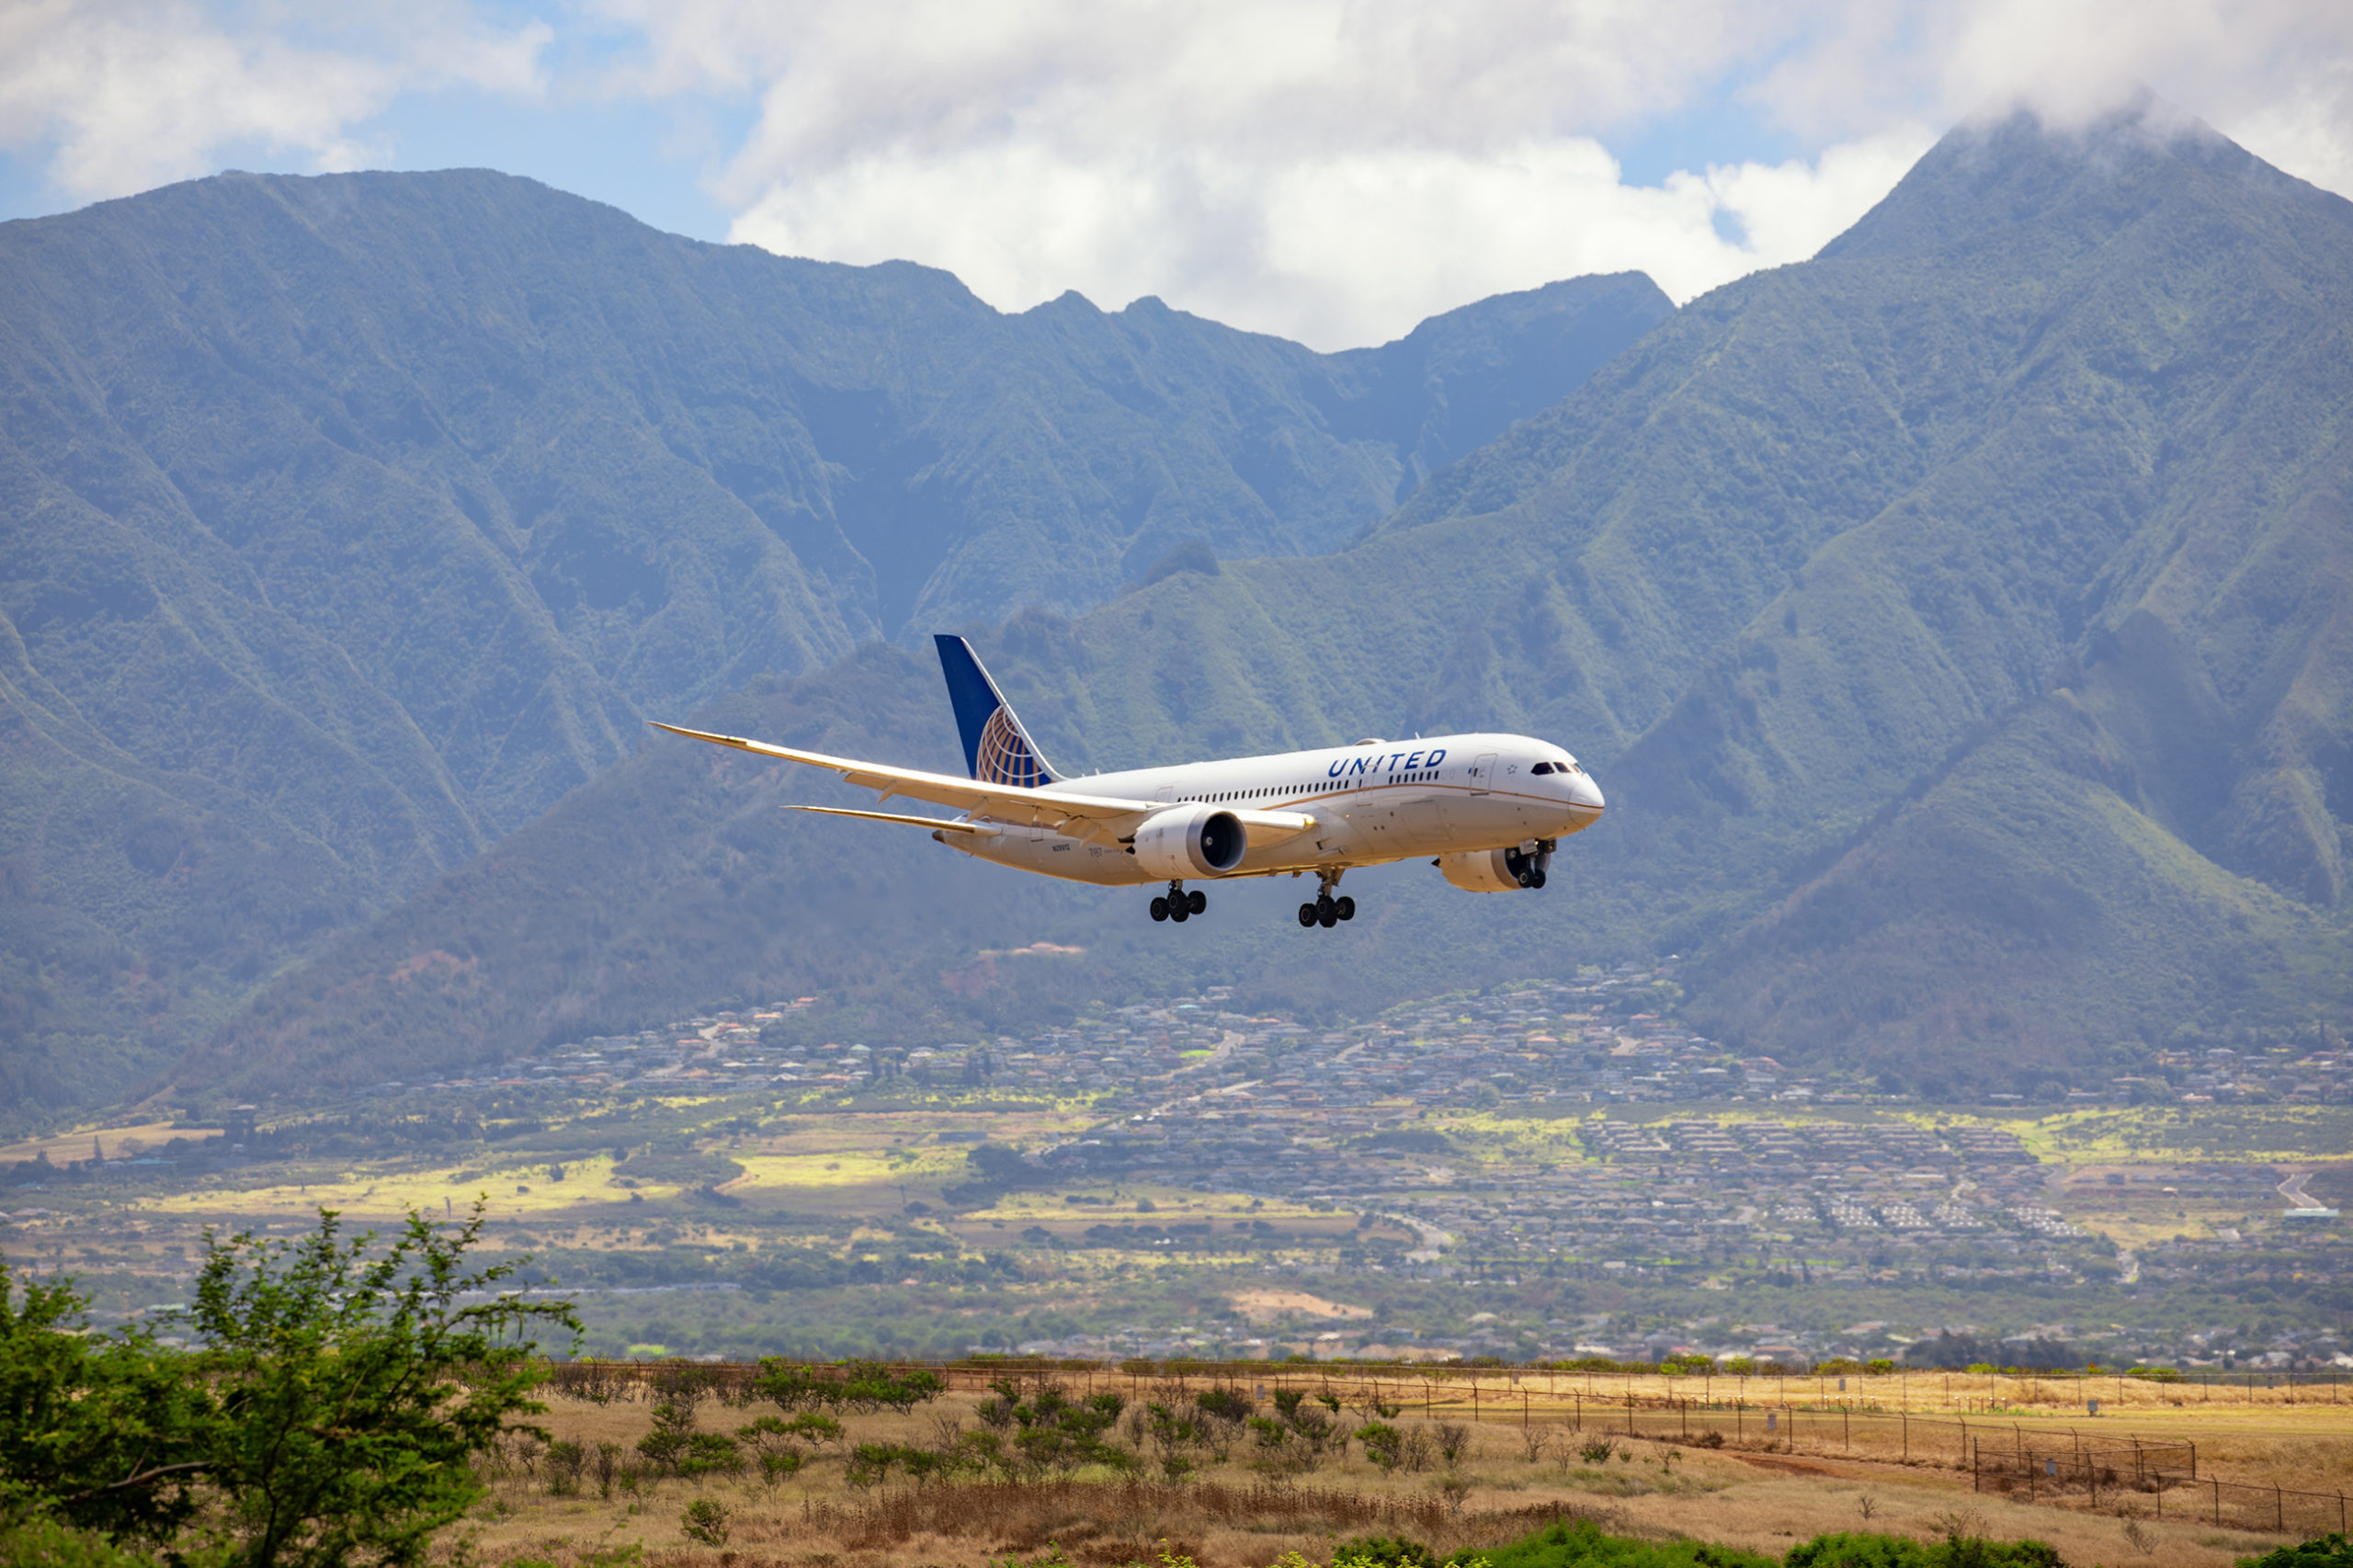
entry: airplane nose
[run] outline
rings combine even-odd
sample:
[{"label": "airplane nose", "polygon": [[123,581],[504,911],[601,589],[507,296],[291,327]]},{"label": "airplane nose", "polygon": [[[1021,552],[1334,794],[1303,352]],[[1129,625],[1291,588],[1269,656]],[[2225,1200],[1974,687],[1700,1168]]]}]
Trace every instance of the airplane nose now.
[{"label": "airplane nose", "polygon": [[1582,772],[1573,777],[1570,797],[1574,805],[1596,812],[1601,812],[1607,804],[1597,784],[1590,775]]}]

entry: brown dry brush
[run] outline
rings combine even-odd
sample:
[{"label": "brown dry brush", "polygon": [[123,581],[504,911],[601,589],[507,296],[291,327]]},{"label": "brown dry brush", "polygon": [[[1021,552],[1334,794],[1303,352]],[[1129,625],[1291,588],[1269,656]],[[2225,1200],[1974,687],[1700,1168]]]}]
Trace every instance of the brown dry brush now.
[{"label": "brown dry brush", "polygon": [[1029,1553],[1053,1542],[1085,1563],[1120,1563],[1153,1561],[1163,1543],[1183,1555],[1199,1557],[1201,1538],[1211,1528],[1268,1534],[1400,1535],[1453,1546],[1496,1543],[1519,1538],[1557,1519],[1601,1516],[1560,1504],[1461,1517],[1438,1494],[1397,1495],[1264,1483],[1235,1485],[1214,1482],[1177,1484],[1131,1478],[1109,1483],[1068,1480],[975,1482],[886,1490],[866,1499],[837,1502],[812,1499],[802,1505],[802,1528],[832,1536],[852,1551],[896,1547],[919,1535],[982,1538],[995,1551]]}]

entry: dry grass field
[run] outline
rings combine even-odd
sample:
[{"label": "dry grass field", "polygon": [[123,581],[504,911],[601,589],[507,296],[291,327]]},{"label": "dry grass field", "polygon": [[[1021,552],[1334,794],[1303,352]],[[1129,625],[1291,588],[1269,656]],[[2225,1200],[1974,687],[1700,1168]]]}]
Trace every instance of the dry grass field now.
[{"label": "dry grass field", "polygon": [[[2202,1516],[2196,1488],[2024,1495],[1972,1491],[1972,1475],[1922,1438],[1943,1436],[1942,1414],[1903,1415],[1890,1397],[1870,1412],[1794,1409],[1763,1435],[1756,1404],[1741,1414],[1742,1437],[1711,1448],[1705,1432],[1731,1411],[1625,1402],[1571,1389],[1572,1375],[1487,1376],[1473,1419],[1465,1381],[1390,1377],[1378,1388],[1272,1367],[1232,1385],[1270,1415],[1274,1388],[1337,1390],[1336,1426],[1351,1430],[1390,1406],[1409,1461],[1384,1469],[1354,1442],[1335,1446],[1312,1467],[1275,1474],[1245,1429],[1179,1481],[1165,1480],[1143,1406],[1186,1403],[1211,1383],[1095,1371],[1048,1374],[1074,1396],[1118,1392],[1126,1406],[1108,1439],[1135,1460],[1128,1474],[1100,1463],[1017,1476],[995,1472],[853,1484],[848,1450],[861,1443],[939,1451],[985,1426],[976,1375],[958,1373],[956,1391],[909,1414],[846,1415],[840,1441],[819,1444],[792,1475],[657,1475],[636,1448],[654,1428],[654,1394],[640,1387],[605,1403],[551,1396],[547,1431],[585,1456],[575,1480],[533,1443],[502,1455],[489,1499],[442,1544],[449,1561],[585,1565],[636,1543],[653,1563],[700,1568],[966,1568],[1059,1551],[1083,1568],[1152,1562],[1164,1545],[1210,1568],[1263,1568],[1294,1549],[1319,1562],[1349,1536],[1407,1534],[1442,1551],[1516,1540],[1553,1517],[1586,1517],[1612,1533],[1713,1540],[1776,1555],[1817,1534],[1866,1528],[1932,1538],[1951,1530],[2048,1540],[2069,1563],[2216,1568],[2310,1531],[2261,1528],[2235,1501],[2221,1526]],[[2029,1403],[2031,1380],[1978,1379],[1970,1397],[1999,1408],[1972,1418],[1981,1437],[2063,1444],[2097,1426],[2097,1438],[2196,1441],[2201,1470],[2248,1486],[2353,1490],[2353,1425],[2342,1404],[2130,1400],[2131,1424]],[[710,1395],[694,1403],[699,1430],[730,1434],[776,1407]],[[697,1502],[722,1510],[723,1539],[689,1540],[682,1517]]]}]

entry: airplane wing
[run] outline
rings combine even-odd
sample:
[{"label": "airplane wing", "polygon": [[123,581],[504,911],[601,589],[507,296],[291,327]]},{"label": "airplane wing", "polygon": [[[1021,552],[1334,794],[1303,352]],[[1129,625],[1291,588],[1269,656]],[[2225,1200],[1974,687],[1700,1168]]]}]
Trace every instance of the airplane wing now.
[{"label": "airplane wing", "polygon": [[[1167,808],[1165,802],[1081,795],[1059,790],[999,784],[860,761],[651,722],[668,733],[836,772],[848,783],[879,791],[878,804],[901,796],[987,815],[1017,819],[1034,814],[1040,823],[1067,836],[1113,841],[1132,835],[1135,826],[1152,812]],[[1319,826],[1318,818],[1303,812],[1227,808],[1244,825],[1254,848],[1279,843]],[[802,809],[959,831],[970,831],[957,824],[916,816],[808,807]]]},{"label": "airplane wing", "polygon": [[1122,818],[1140,822],[1160,804],[1124,799],[1084,796],[1049,790],[988,783],[967,778],[854,760],[651,722],[656,727],[683,736],[834,771],[850,784],[879,790],[878,803],[901,796],[985,814],[1027,816],[1034,812],[1059,830],[1066,821],[1118,824]]}]

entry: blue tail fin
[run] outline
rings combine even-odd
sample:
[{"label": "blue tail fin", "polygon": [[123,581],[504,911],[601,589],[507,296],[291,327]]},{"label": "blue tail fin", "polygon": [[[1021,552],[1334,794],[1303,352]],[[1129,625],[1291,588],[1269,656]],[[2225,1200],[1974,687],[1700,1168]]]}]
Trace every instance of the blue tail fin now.
[{"label": "blue tail fin", "polygon": [[1033,789],[1057,780],[1058,777],[1049,766],[963,637],[944,634],[934,637],[960,730],[970,777],[983,782]]}]

